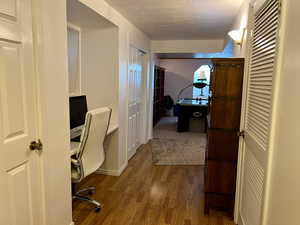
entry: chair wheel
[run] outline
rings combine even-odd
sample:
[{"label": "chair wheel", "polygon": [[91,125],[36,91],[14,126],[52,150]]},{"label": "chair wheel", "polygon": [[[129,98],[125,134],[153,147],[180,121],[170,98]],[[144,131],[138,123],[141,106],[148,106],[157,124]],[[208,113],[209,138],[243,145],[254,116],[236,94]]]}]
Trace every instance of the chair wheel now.
[{"label": "chair wheel", "polygon": [[96,209],[95,207],[95,212],[97,212],[97,213],[101,211],[101,207],[97,207]]}]

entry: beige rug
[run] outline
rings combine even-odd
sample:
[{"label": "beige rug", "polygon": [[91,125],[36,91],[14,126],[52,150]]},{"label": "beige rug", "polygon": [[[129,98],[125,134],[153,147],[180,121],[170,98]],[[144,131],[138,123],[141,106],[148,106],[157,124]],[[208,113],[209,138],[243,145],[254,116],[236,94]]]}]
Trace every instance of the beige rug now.
[{"label": "beige rug", "polygon": [[159,165],[204,165],[205,155],[205,143],[201,145],[192,142],[188,140],[184,141],[183,140],[165,139],[152,139],[151,143],[152,149],[152,159],[154,164]]},{"label": "beige rug", "polygon": [[[157,165],[204,165],[205,161],[206,138],[206,134],[201,130],[196,132],[194,131],[190,132],[178,133],[176,131],[177,117],[167,117],[162,119],[158,125],[154,129],[153,135],[154,137],[151,142],[152,150],[152,155],[153,163]],[[201,124],[199,124],[195,127],[201,127]]]}]

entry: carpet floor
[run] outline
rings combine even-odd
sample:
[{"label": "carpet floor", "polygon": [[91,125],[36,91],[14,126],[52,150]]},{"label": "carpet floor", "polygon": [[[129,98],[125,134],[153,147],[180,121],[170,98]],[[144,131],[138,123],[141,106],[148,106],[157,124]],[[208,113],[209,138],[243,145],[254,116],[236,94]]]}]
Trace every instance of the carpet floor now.
[{"label": "carpet floor", "polygon": [[[204,121],[199,120],[191,121],[191,132],[186,132],[180,133],[176,132],[177,121],[177,117],[164,117],[155,127],[153,133],[154,137],[151,142],[153,163],[157,165],[204,165],[205,161],[206,138],[206,134],[203,132],[204,128]],[[197,129],[193,129],[194,126]]]}]

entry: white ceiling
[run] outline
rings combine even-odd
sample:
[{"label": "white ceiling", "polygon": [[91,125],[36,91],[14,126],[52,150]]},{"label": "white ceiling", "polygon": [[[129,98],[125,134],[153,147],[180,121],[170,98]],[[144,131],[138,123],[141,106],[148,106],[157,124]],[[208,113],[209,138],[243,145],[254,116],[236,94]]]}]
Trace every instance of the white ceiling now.
[{"label": "white ceiling", "polygon": [[238,12],[243,0],[104,0],[106,1],[139,28],[147,34],[154,40],[175,40],[212,39],[224,39],[227,32],[228,32],[233,21]]}]

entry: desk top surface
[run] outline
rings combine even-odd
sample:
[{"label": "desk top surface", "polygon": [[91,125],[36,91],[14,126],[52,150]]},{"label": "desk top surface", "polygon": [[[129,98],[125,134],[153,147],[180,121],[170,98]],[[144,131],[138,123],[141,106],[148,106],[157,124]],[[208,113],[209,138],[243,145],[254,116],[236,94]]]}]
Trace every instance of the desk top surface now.
[{"label": "desk top surface", "polygon": [[180,105],[187,106],[206,106],[207,108],[208,104],[208,100],[203,100],[205,99],[200,100],[186,99],[182,99],[178,101],[179,106]]}]

